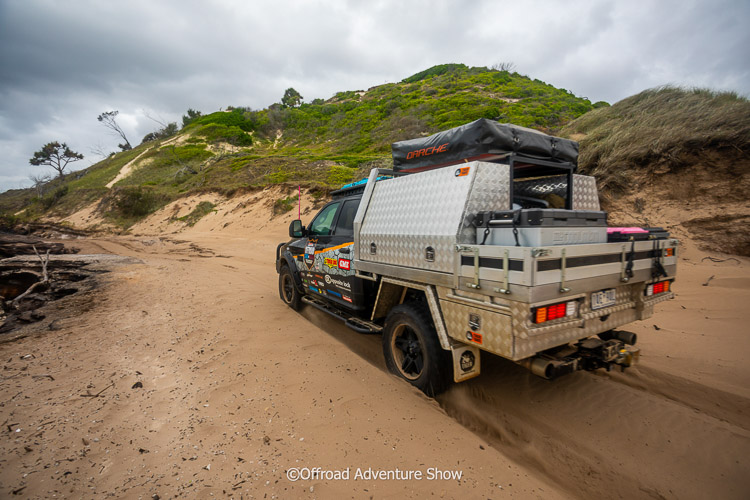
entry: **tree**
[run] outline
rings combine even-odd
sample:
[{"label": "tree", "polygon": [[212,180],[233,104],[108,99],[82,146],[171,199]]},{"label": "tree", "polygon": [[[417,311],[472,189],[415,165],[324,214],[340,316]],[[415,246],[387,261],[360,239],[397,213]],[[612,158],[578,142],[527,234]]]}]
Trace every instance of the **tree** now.
[{"label": "tree", "polygon": [[51,176],[47,173],[38,175],[33,174],[28,177],[32,181],[37,192],[37,196],[40,198],[43,197],[45,184],[51,180]]},{"label": "tree", "polygon": [[303,99],[302,95],[299,92],[292,88],[288,88],[285,92],[282,98],[281,102],[284,106],[289,107],[296,107],[300,105]]},{"label": "tree", "polygon": [[187,114],[182,116],[182,126],[183,128],[201,116],[202,114],[200,111],[194,110],[191,108],[189,108],[186,113]]},{"label": "tree", "polygon": [[143,139],[141,144],[151,141],[155,140],[164,139],[175,135],[178,131],[177,122],[173,122],[166,124],[163,128],[151,133],[147,134]]},{"label": "tree", "polygon": [[64,170],[69,163],[80,160],[85,157],[81,154],[73,151],[64,143],[60,144],[58,141],[47,143],[40,151],[35,152],[33,157],[28,162],[33,165],[48,165],[58,172],[60,178],[63,177]]},{"label": "tree", "polygon": [[119,111],[115,110],[102,113],[97,117],[98,121],[121,137],[126,142],[123,144],[118,144],[122,151],[133,149],[124,132],[116,121],[116,117],[119,113]]},{"label": "tree", "polygon": [[494,64],[491,68],[491,69],[498,71],[512,72],[515,68],[515,64],[512,62],[502,62]]}]

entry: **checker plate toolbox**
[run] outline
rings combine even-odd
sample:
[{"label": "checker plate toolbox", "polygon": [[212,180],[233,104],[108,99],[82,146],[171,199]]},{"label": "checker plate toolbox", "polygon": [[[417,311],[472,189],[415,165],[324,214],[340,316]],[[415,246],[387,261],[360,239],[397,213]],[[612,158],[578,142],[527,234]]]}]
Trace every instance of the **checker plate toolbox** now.
[{"label": "checker plate toolbox", "polygon": [[673,297],[672,286],[676,272],[678,242],[661,228],[608,228],[606,212],[601,211],[595,178],[577,173],[578,143],[521,127],[483,119],[430,136],[392,144],[394,169],[373,169],[367,179],[341,188],[305,229],[299,219],[290,225],[289,234],[294,239],[277,247],[280,297],[292,307],[306,303],[345,321],[349,327],[362,333],[382,333],[386,364],[390,370],[426,392],[432,393],[442,377],[433,370],[448,373],[441,363],[440,350],[451,352],[453,381],[459,382],[479,375],[481,350],[500,356],[529,368],[535,374],[549,379],[578,370],[632,366],[637,360],[636,335],[619,328],[652,315],[656,304]]},{"label": "checker plate toolbox", "polygon": [[[372,170],[354,221],[354,267],[363,276],[396,278],[431,288],[439,303],[432,313],[438,333],[445,332],[449,344],[462,343],[527,365],[534,373],[549,378],[575,370],[631,366],[639,351],[624,344],[635,344],[635,335],[615,330],[631,322],[650,317],[656,303],[674,297],[670,286],[675,276],[678,241],[657,230],[652,238],[608,238],[606,214],[600,210],[595,178],[575,173],[577,144],[529,130],[482,120],[463,127],[502,129],[511,137],[498,139],[510,145],[531,141],[535,155],[489,147],[486,134],[462,161],[460,154],[431,169],[427,160],[409,167],[404,151],[427,150],[450,141],[444,137],[410,141],[409,147],[394,144],[394,163],[401,167],[392,178],[382,179],[384,171]],[[649,293],[649,285],[667,282],[655,293]],[[554,143],[565,145],[555,158]],[[371,319],[376,321],[379,310],[375,307]],[[514,141],[513,134],[524,136]]]}]

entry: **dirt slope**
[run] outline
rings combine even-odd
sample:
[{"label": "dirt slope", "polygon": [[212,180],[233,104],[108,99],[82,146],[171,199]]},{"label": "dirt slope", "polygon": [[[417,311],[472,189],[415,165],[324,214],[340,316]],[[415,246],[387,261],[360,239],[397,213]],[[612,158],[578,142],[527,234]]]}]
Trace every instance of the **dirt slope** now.
[{"label": "dirt slope", "polygon": [[[142,264],[116,267],[97,295],[62,299],[58,330],[50,331],[45,322],[23,331],[28,337],[1,344],[0,415],[5,436],[0,443],[0,493],[8,497],[14,490],[27,497],[121,497],[352,498],[707,498],[746,498],[750,487],[747,459],[750,453],[750,369],[745,358],[750,349],[746,326],[750,320],[750,261],[743,259],[714,262],[690,243],[682,250],[675,299],[659,306],[654,318],[633,325],[643,352],[641,364],[625,373],[578,373],[551,383],[537,378],[511,362],[484,355],[483,374],[432,401],[385,372],[378,336],[360,336],[311,309],[295,314],[279,301],[273,261],[277,242],[285,240],[288,222],[297,212],[271,218],[272,194],[258,194],[217,203],[217,209],[189,229],[170,221],[174,212],[187,213],[200,199],[182,201],[145,221],[128,237],[76,241],[85,253],[111,252],[140,259]],[[429,467],[462,471],[462,480],[354,480],[356,469],[378,469],[427,472]],[[288,481],[285,471],[295,467],[350,468],[351,479]],[[303,221],[310,221],[312,200],[303,201]],[[164,229],[180,231],[165,237]]]}]

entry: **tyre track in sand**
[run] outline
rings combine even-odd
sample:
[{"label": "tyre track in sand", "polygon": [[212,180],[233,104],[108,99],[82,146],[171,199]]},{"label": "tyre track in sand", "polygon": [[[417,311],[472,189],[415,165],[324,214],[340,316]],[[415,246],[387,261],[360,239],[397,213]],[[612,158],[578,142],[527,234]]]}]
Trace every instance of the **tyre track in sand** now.
[{"label": "tyre track in sand", "polygon": [[[549,482],[580,498],[601,498],[604,493],[611,498],[745,498],[750,488],[745,457],[750,456],[750,403],[747,399],[664,372],[648,365],[635,367],[625,372],[581,372],[553,381],[540,379],[512,362],[484,354],[482,376],[455,386],[436,398],[442,409],[459,423],[490,443],[515,461],[546,476]],[[311,308],[304,308],[301,315],[370,363],[385,372],[379,336],[355,334],[335,319]]]},{"label": "tyre track in sand", "polygon": [[[750,488],[747,458],[750,454],[750,400],[726,390],[727,385],[710,386],[659,368],[667,361],[648,348],[641,364],[623,373],[575,373],[555,381],[542,380],[510,361],[483,354],[481,377],[454,386],[437,398],[436,410],[445,413],[462,426],[433,428],[429,431],[450,442],[467,442],[458,431],[469,430],[491,449],[474,453],[489,453],[492,448],[552,486],[545,494],[563,492],[575,498],[746,498]],[[268,263],[276,244],[272,240],[257,242],[251,251],[239,243],[229,247],[226,241],[190,238],[191,242],[162,240],[97,240],[96,249],[136,255],[157,254],[162,263],[152,271],[172,274],[174,262],[179,282],[169,283],[175,297],[162,303],[170,309],[179,301],[202,303],[195,296],[225,304],[226,309],[207,312],[197,325],[155,309],[141,319],[143,306],[132,307],[133,322],[147,328],[159,325],[149,318],[169,318],[160,328],[176,336],[158,339],[162,357],[179,370],[172,376],[152,369],[154,380],[162,376],[172,399],[191,402],[184,408],[170,410],[169,419],[187,421],[197,430],[205,424],[203,413],[215,418],[216,425],[226,425],[228,417],[211,413],[211,409],[234,397],[237,383],[247,388],[251,378],[241,375],[239,346],[248,347],[243,327],[231,326],[229,343],[213,335],[203,338],[190,334],[190,348],[174,352],[186,332],[200,331],[214,324],[244,325],[250,316],[267,317],[257,308],[269,310],[272,329],[293,324],[324,332],[323,338],[313,332],[296,332],[282,343],[295,357],[290,364],[303,364],[306,374],[277,373],[291,360],[267,361],[263,380],[278,392],[296,390],[304,384],[335,383],[348,390],[360,373],[385,370],[379,336],[360,335],[312,308],[304,308],[301,317],[279,308],[274,270]],[[388,414],[387,406],[400,404],[398,413],[406,417],[425,402],[421,394],[405,392],[406,383],[393,377],[377,377],[378,383],[367,382],[367,408],[357,410],[360,417]],[[187,384],[199,382],[197,375],[226,363],[238,373],[221,376],[205,389],[218,393],[206,408],[200,396],[187,390]],[[305,395],[298,401],[281,397],[271,389],[277,405],[289,414],[305,410]],[[241,288],[225,287],[217,298],[199,285],[237,279]],[[249,344],[272,360],[281,352],[276,344]],[[164,443],[181,447],[187,437],[162,429]],[[154,465],[155,449],[149,455],[130,450],[127,459]],[[345,493],[350,485],[316,484],[316,491]],[[353,360],[343,354],[328,354],[339,343],[356,355]],[[213,356],[224,356],[197,364],[195,359],[204,348]],[[162,486],[183,487],[160,471]],[[253,436],[252,449],[267,450],[259,436]],[[238,313],[238,304],[253,304],[254,313]],[[345,365],[314,366],[315,357]],[[220,260],[197,258],[209,253],[233,256]],[[250,411],[256,419],[266,414],[268,403],[263,402],[260,410]],[[288,466],[288,461],[275,459],[262,468]],[[114,477],[101,485],[104,491],[116,491]],[[133,381],[130,374],[117,388],[127,390]],[[350,436],[315,426],[318,433]],[[384,485],[380,493],[395,494],[399,489]],[[145,336],[139,341],[153,350],[154,341]],[[305,347],[295,349],[296,336],[306,341]],[[97,463],[109,463],[115,458],[93,457]],[[310,456],[320,456],[320,448],[309,448]],[[174,404],[165,394],[157,402]],[[224,465],[225,470],[218,474],[234,473],[234,468]],[[129,341],[117,340],[130,353]],[[350,404],[345,411],[353,411],[360,406]],[[337,341],[327,345],[326,335]],[[499,468],[490,472],[504,477]],[[208,453],[194,452],[203,459]],[[421,409],[419,416],[432,414]],[[273,483],[263,488],[274,491]],[[305,426],[304,419],[293,426]]]},{"label": "tyre track in sand", "polygon": [[749,402],[736,397],[734,408],[720,406],[732,396],[660,372],[654,368],[632,369],[623,375],[579,373],[551,382],[540,379],[505,360],[483,356],[483,377],[453,388],[437,399],[447,413],[521,464],[537,470],[574,495],[583,498],[600,498],[603,491],[609,491],[612,498],[745,498],[750,488],[750,480],[747,476],[747,458],[750,454],[750,433],[745,410]]},{"label": "tyre track in sand", "polygon": [[[646,346],[640,364],[624,373],[612,372],[575,373],[555,381],[542,380],[512,362],[490,355],[482,355],[482,376],[453,387],[436,399],[447,414],[521,465],[542,474],[553,485],[581,498],[745,498],[750,490],[750,477],[747,473],[750,453],[750,402],[745,393],[733,393],[729,373],[716,383],[694,381],[689,371],[662,370],[670,361],[668,353],[677,335],[667,337],[645,332]],[[302,313],[308,320],[344,344],[371,364],[385,371],[379,336],[358,335],[324,314],[307,309]],[[701,346],[718,342],[717,331],[698,336],[692,331],[682,338],[681,355],[691,354],[703,362],[712,359],[701,355]],[[706,290],[694,284],[702,268],[695,268],[682,278],[685,284],[681,294],[689,298]],[[664,329],[675,317],[673,311],[662,311],[659,320]],[[731,359],[729,352],[743,347],[727,343],[723,352],[711,354]],[[661,309],[678,309],[681,318],[685,309],[676,302]],[[741,370],[735,375],[740,384],[746,374]]]}]

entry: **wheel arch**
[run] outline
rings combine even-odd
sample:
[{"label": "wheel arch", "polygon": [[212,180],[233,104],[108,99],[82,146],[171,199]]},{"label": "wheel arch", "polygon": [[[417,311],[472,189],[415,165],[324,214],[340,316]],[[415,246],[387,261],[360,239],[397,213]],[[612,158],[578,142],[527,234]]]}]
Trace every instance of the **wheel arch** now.
[{"label": "wheel arch", "polygon": [[410,291],[415,292],[421,297],[428,308],[442,350],[450,350],[451,346],[435,290],[433,286],[390,277],[382,277],[373,309],[371,320],[387,316],[388,312],[396,306],[404,302],[404,299]]},{"label": "wheel arch", "polygon": [[280,256],[277,272],[280,273],[283,267],[287,266],[290,270],[294,280],[295,287],[301,292],[303,291],[303,287],[301,279],[294,259],[288,252]]}]

